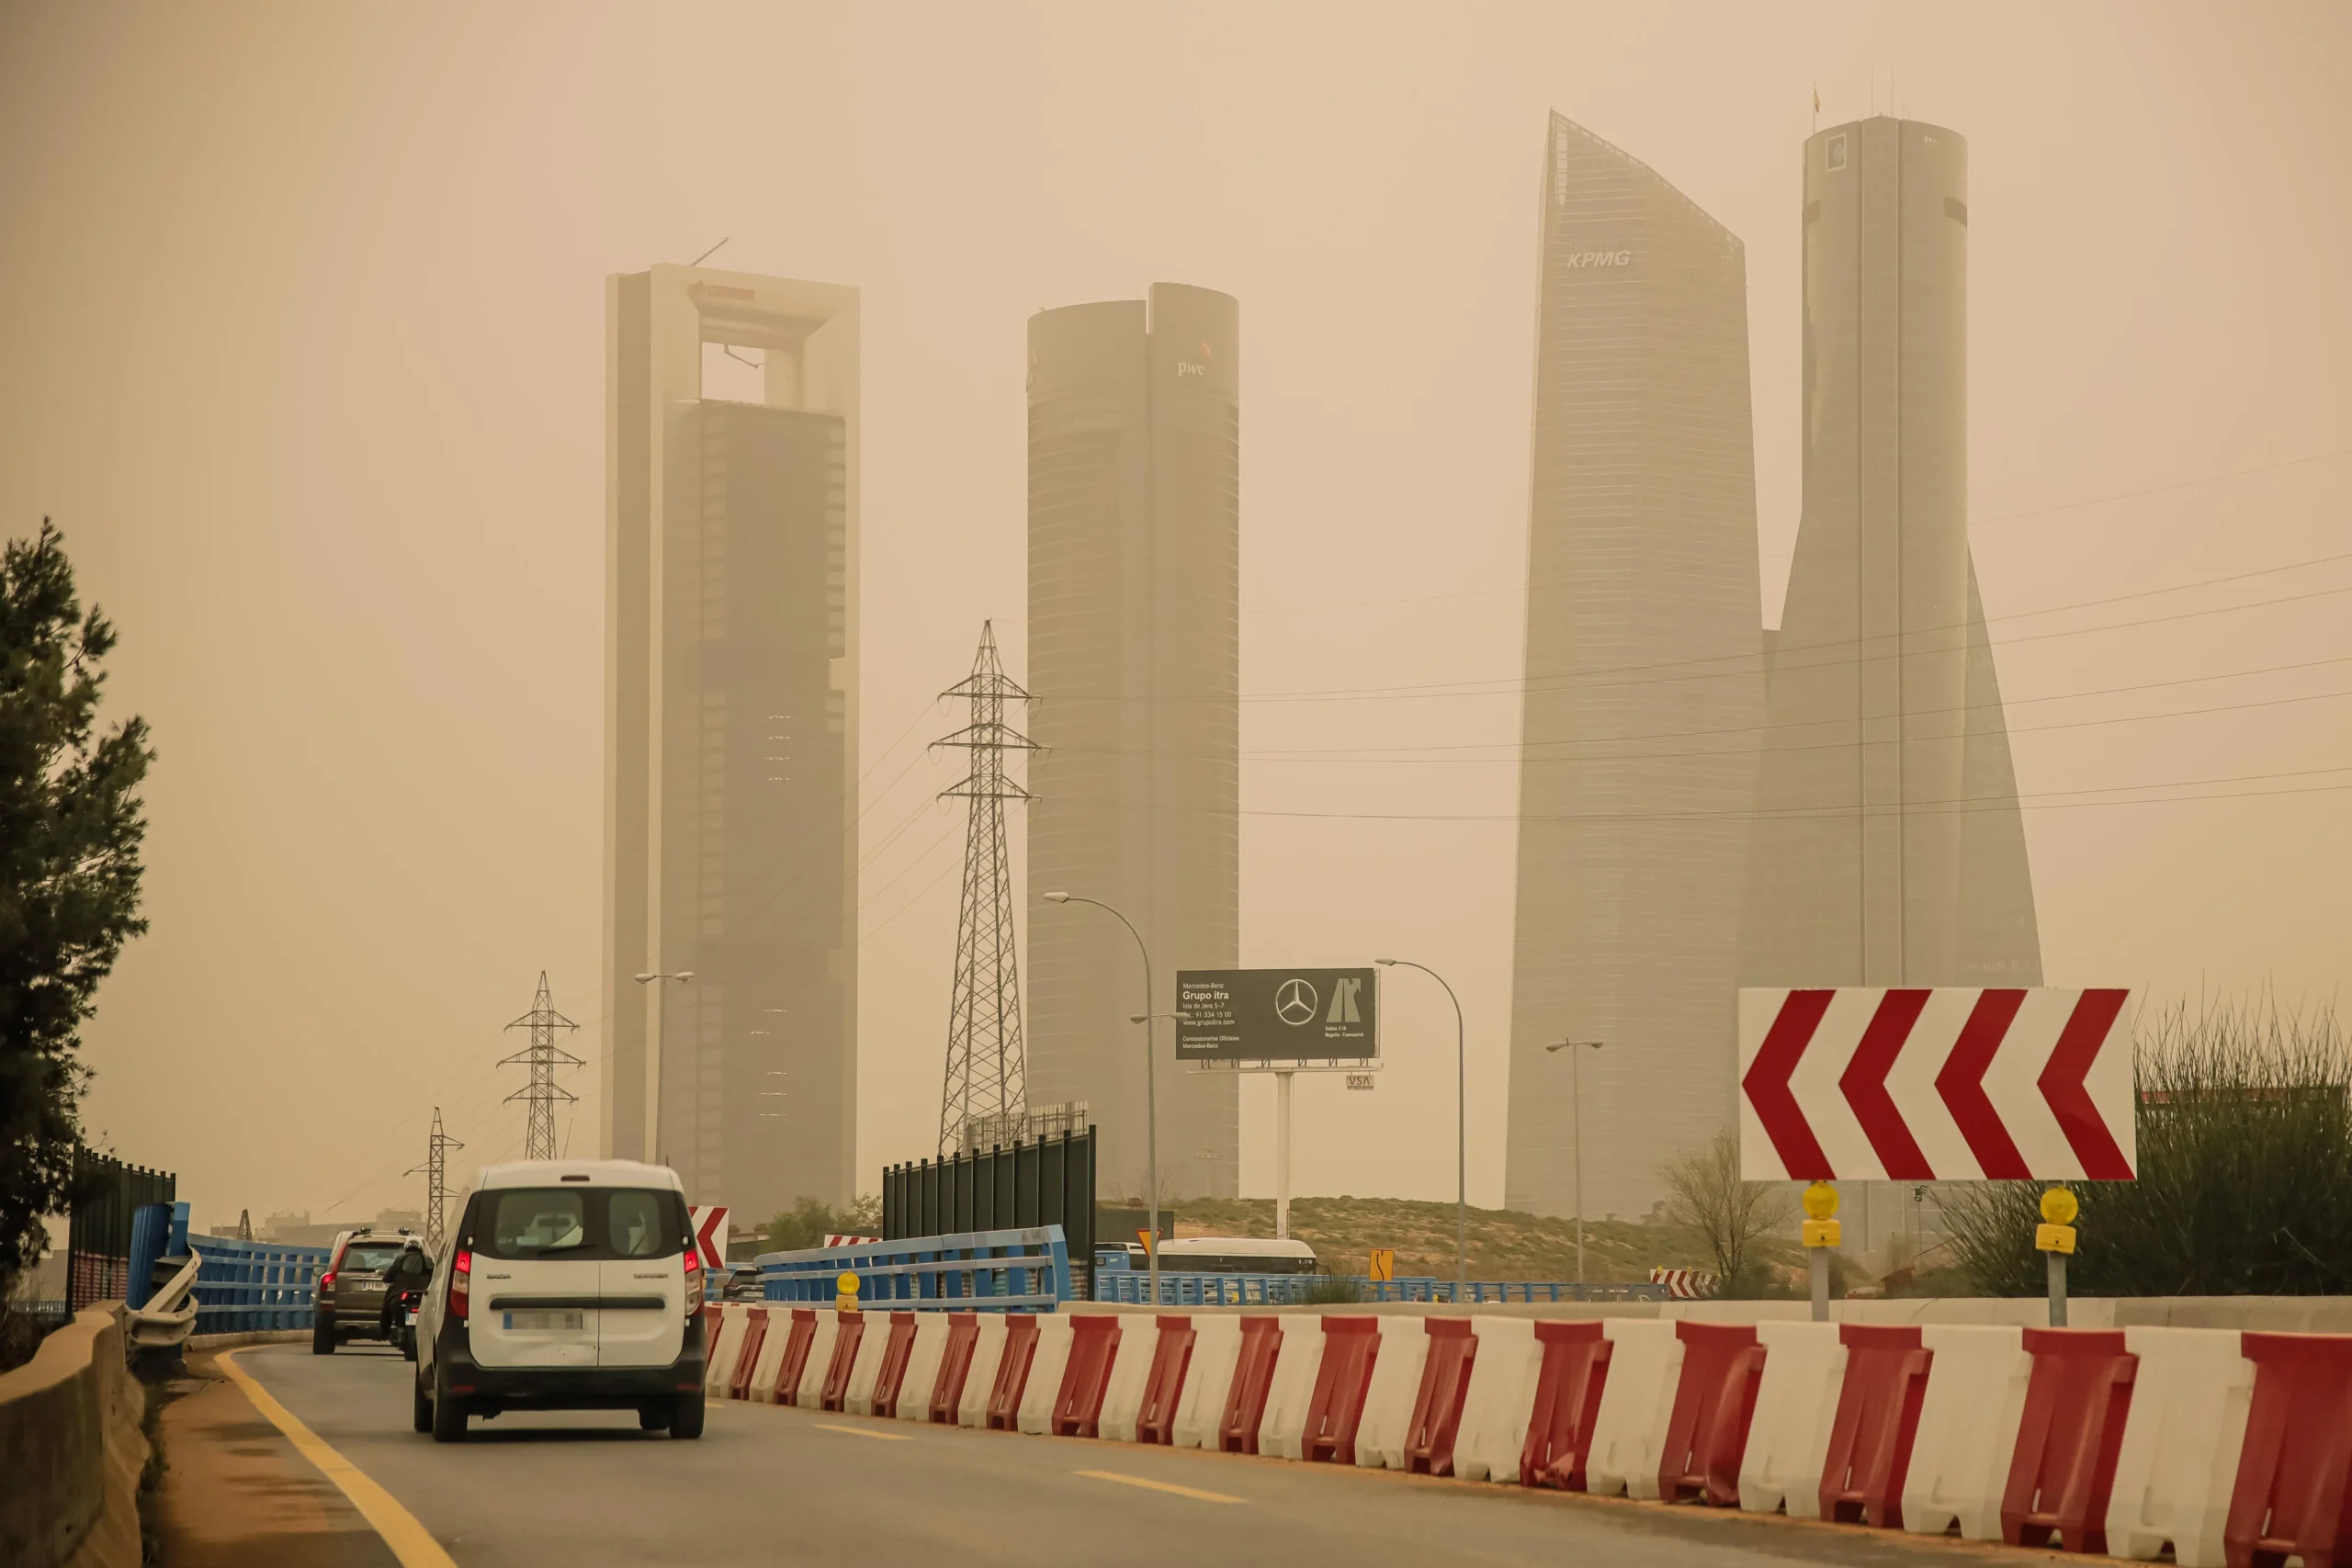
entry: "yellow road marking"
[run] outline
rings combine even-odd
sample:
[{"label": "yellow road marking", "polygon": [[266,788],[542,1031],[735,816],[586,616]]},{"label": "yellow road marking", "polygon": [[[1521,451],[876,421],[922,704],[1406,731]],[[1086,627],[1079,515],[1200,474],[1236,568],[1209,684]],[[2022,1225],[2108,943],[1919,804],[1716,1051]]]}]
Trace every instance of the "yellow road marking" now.
[{"label": "yellow road marking", "polygon": [[1238,1504],[1248,1501],[1240,1497],[1123,1473],[1091,1470],[1084,1470],[1074,1472],[1080,1476],[1138,1487],[1206,1502],[1227,1504]]},{"label": "yellow road marking", "polygon": [[216,1361],[254,1406],[280,1430],[309,1461],[349,1498],[405,1568],[457,1568],[452,1559],[417,1519],[385,1489],[315,1434],[235,1362],[236,1350],[220,1353]]},{"label": "yellow road marking", "polygon": [[865,1427],[841,1424],[815,1423],[816,1429],[841,1432],[880,1440],[906,1441],[914,1439],[908,1435],[869,1429]]}]

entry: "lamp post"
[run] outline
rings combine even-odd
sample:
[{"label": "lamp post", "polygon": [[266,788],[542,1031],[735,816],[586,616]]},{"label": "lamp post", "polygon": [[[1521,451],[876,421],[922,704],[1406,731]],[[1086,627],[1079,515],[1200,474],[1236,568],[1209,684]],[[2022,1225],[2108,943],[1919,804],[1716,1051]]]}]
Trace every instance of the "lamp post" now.
[{"label": "lamp post", "polygon": [[1156,1143],[1156,1073],[1150,1004],[1152,998],[1151,963],[1144,939],[1124,914],[1105,902],[1057,890],[1043,893],[1044,901],[1057,904],[1087,904],[1106,911],[1126,928],[1136,942],[1144,971],[1145,1010],[1137,1020],[1144,1026],[1147,1075],[1147,1180],[1148,1214],[1148,1281],[1150,1303],[1155,1311],[1159,1303],[1159,1276],[1158,1179]]},{"label": "lamp post", "polygon": [[[647,1054],[644,1149],[648,1164],[661,1164],[658,1144],[660,1121],[661,1077],[666,1033],[666,988],[658,995],[655,1033]],[[660,982],[688,983],[694,976],[693,970],[664,973],[638,973],[632,978],[641,986]]]},{"label": "lamp post", "polygon": [[1383,967],[1409,966],[1431,976],[1443,987],[1453,1005],[1457,1021],[1457,1302],[1466,1287],[1466,1035],[1458,998],[1444,978],[1428,966],[1415,962],[1392,959],[1374,959]]},{"label": "lamp post", "polygon": [[1565,1041],[1544,1046],[1548,1054],[1569,1049],[1571,1065],[1574,1179],[1573,1196],[1576,1213],[1576,1251],[1578,1291],[1581,1300],[1585,1280],[1585,1222],[1582,1210],[1581,1110],[1580,1077],[1578,1070],[1581,1049],[1600,1050],[1603,1043],[1600,1041]]}]

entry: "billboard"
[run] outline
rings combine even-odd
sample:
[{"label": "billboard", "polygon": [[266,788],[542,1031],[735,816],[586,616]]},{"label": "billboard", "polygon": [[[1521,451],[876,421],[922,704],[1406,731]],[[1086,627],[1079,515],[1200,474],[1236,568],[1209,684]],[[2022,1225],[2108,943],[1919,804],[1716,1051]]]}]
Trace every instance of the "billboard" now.
[{"label": "billboard", "polygon": [[1369,1062],[1378,1055],[1377,970],[1365,967],[1180,971],[1177,977],[1177,1056],[1180,1061],[1225,1064]]}]

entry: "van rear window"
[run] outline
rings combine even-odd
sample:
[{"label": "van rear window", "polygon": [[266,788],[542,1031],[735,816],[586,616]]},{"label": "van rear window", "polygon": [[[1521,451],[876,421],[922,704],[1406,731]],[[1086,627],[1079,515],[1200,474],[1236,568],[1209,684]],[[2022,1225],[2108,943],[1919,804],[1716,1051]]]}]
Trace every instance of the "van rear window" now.
[{"label": "van rear window", "polygon": [[509,1261],[557,1257],[578,1260],[648,1258],[684,1251],[687,1219],[677,1194],[659,1190],[571,1187],[504,1189],[478,1192],[467,1222],[474,1249],[488,1257]]}]

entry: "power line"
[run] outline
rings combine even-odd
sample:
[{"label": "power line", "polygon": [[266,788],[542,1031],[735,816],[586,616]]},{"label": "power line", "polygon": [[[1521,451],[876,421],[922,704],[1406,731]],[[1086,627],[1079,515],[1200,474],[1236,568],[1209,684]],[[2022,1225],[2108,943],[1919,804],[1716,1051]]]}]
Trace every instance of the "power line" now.
[{"label": "power line", "polygon": [[[1842,717],[1541,740],[1518,740],[1316,748],[1273,748],[1231,754],[1250,761],[1379,762],[1422,761],[1516,761],[1539,748],[1615,746],[1642,740],[1770,734],[1782,729],[1815,729],[1846,721]],[[1905,716],[1996,712],[2025,706],[2316,669],[2352,661],[2349,654],[2233,671],[1920,710]],[[2211,715],[2352,695],[2347,689],[2134,715],[2121,715],[2040,725],[2004,727],[2008,735]],[[1091,755],[1217,758],[1227,754],[1194,750],[1131,750],[1114,748],[1055,748]],[[1605,760],[1757,754],[1762,748],[1714,748],[1683,751],[1612,753]],[[1500,750],[1511,755],[1472,759],[1427,759],[1393,753],[1450,752],[1467,750]],[[1818,749],[1811,746],[1787,746],[1776,750]],[[1836,741],[1823,745],[1849,746],[1853,741]]]},{"label": "power line", "polygon": [[[1971,529],[2097,507],[2116,502],[2138,499],[2310,464],[2352,455],[2352,446],[2130,491],[1973,519],[1966,525]],[[1288,614],[1441,602],[1463,599],[1521,594],[1524,583],[1443,593],[1285,605],[1244,606],[1244,614]],[[1767,552],[1759,558],[1786,559],[1792,552]]]},{"label": "power line", "polygon": [[2133,800],[2067,801],[2059,796],[2184,788],[2207,784],[2254,783],[2352,772],[2352,764],[2286,772],[2223,776],[2211,779],[2116,785],[2009,795],[1950,797],[1880,807],[1844,805],[1764,809],[1755,808],[1684,811],[1531,813],[1456,813],[1357,812],[1244,808],[1239,815],[1279,818],[1504,823],[1599,821],[1713,821],[1881,818],[1912,815],[1962,815],[1984,811],[2071,809],[2152,805],[2214,799],[2259,798],[2352,790],[2352,783],[2275,790],[2229,791]]},{"label": "power line", "polygon": [[[1786,669],[1824,669],[1923,654],[1965,652],[1965,643],[1950,648],[1893,647],[1882,652],[1859,652],[1821,659],[1799,659],[1792,656],[1867,643],[1891,645],[1936,632],[1964,631],[2003,621],[2066,612],[2241,580],[2231,576],[1961,623],[1918,628],[1906,634],[1835,639],[1781,647],[1768,657],[1761,650],[1611,667],[1536,678],[1498,677],[1464,681],[1347,688],[1304,689],[1241,694],[1242,702],[1367,701],[1458,696],[1505,696],[1571,686],[1589,689],[1683,681],[1751,678]],[[2352,583],[2319,590],[2099,625],[2003,637],[1999,647],[2122,630],[2351,593]],[[1594,676],[1688,669],[1694,672],[1641,681],[1596,681]],[[2268,570],[2282,571],[2352,558],[2335,555]],[[1117,698],[1080,698],[1083,701],[1122,701]],[[1698,670],[1697,666],[1732,666]]]},{"label": "power line", "polygon": [[554,1126],[555,1107],[559,1102],[576,1103],[577,1096],[554,1082],[558,1066],[580,1067],[585,1063],[555,1044],[557,1028],[576,1032],[579,1026],[553,1009],[546,970],[542,971],[532,1010],[505,1027],[528,1029],[530,1043],[525,1050],[503,1058],[498,1066],[524,1065],[527,1071],[526,1087],[506,1097],[504,1103],[522,1101],[527,1106],[524,1159],[553,1161],[558,1157]]}]

